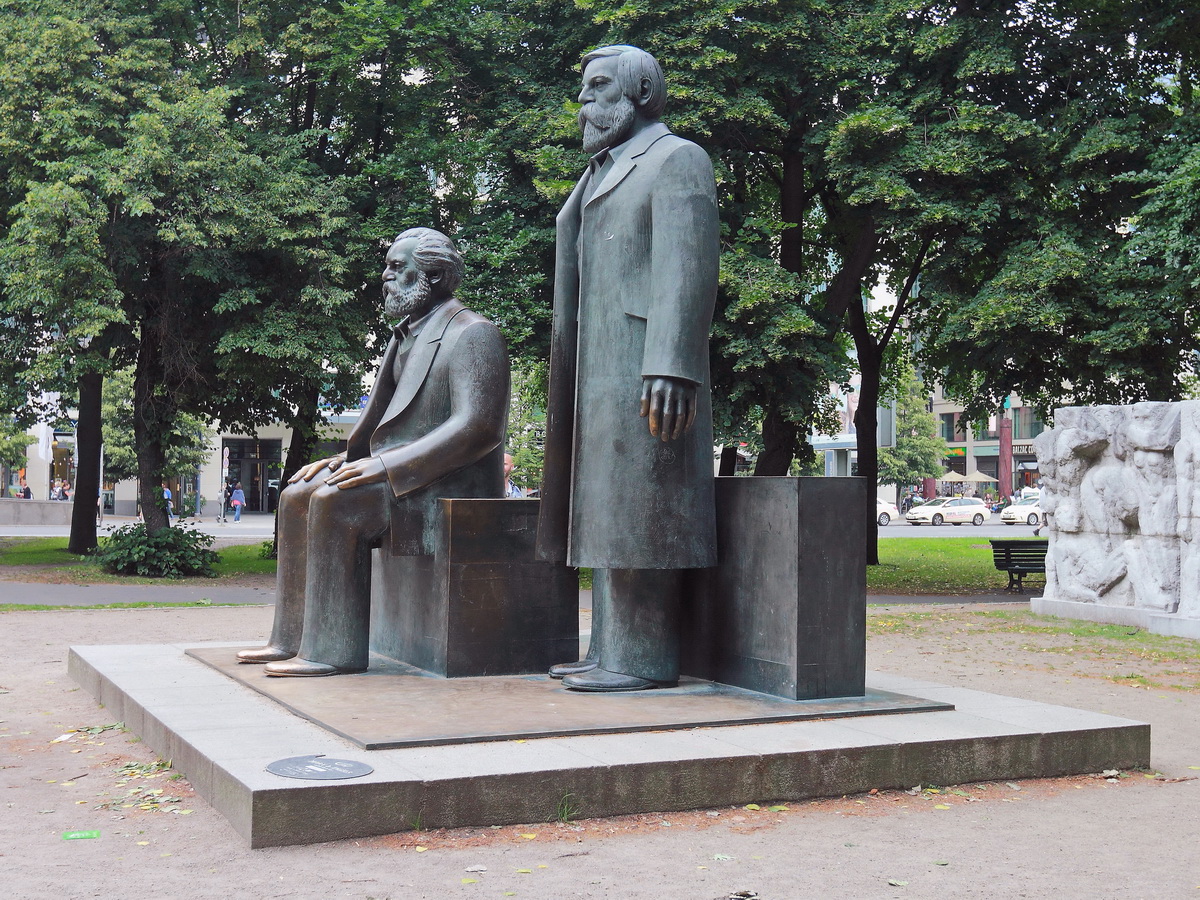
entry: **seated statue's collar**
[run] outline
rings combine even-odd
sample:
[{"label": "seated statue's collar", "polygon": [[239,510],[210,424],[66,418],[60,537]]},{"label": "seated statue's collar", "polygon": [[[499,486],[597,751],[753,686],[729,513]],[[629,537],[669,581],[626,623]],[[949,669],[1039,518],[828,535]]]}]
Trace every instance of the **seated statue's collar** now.
[{"label": "seated statue's collar", "polygon": [[448,302],[449,298],[438,303],[419,319],[411,322],[411,317],[405,317],[393,327],[393,334],[397,339],[402,340],[407,336],[416,337],[442,307]]}]

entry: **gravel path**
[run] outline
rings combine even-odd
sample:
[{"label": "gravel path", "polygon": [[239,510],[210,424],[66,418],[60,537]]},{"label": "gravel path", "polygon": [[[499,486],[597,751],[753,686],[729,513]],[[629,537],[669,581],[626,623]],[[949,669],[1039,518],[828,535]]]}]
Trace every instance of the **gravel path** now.
[{"label": "gravel path", "polygon": [[[868,661],[870,668],[1151,721],[1155,772],[966,786],[955,791],[892,792],[788,804],[785,811],[726,809],[618,819],[413,833],[323,845],[251,851],[229,825],[169,771],[153,771],[154,756],[131,734],[109,729],[54,742],[72,729],[110,725],[107,713],[66,676],[67,648],[71,645],[257,639],[269,630],[272,610],[263,606],[136,610],[77,610],[0,613],[0,896],[11,900],[185,898],[392,898],[650,898],[712,900],[738,895],[773,900],[814,897],[1153,898],[1200,896],[1200,700],[1193,663],[1164,649],[1139,659],[1058,633],[1019,631],[981,614],[1015,614],[1022,606],[961,604],[874,609]],[[64,840],[63,833],[95,830],[96,839]]]}]

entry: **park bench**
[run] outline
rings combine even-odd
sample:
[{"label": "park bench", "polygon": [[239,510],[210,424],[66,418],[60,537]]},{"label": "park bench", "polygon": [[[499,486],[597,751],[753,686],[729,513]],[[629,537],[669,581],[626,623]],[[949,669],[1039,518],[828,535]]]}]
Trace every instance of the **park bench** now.
[{"label": "park bench", "polygon": [[1033,574],[1045,575],[1046,570],[1045,561],[1048,545],[1048,539],[991,539],[990,543],[992,548],[995,569],[1009,573],[1009,583],[1005,590],[1024,594],[1023,581],[1025,576]]}]

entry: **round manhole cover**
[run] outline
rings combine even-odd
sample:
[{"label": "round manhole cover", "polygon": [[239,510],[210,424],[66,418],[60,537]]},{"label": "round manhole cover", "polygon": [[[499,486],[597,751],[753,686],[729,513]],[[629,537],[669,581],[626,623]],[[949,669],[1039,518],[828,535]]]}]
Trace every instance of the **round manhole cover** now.
[{"label": "round manhole cover", "polygon": [[266,766],[266,770],[277,775],[291,778],[317,780],[334,780],[360,777],[373,772],[373,767],[365,763],[353,760],[330,758],[319,754],[287,758],[275,761]]}]

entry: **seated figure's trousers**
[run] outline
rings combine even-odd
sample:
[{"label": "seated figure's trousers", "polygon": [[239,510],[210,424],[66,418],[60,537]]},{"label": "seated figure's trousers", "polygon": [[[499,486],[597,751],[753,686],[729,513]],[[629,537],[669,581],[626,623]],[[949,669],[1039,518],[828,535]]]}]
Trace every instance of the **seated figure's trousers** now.
[{"label": "seated figure's trousers", "polygon": [[364,669],[368,666],[371,574],[370,551],[389,530],[391,491],[386,482],[343,489],[325,484],[323,473],[311,480],[288,485],[281,493],[278,513],[278,561],[275,620],[269,645],[308,660],[349,669]]}]

